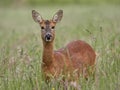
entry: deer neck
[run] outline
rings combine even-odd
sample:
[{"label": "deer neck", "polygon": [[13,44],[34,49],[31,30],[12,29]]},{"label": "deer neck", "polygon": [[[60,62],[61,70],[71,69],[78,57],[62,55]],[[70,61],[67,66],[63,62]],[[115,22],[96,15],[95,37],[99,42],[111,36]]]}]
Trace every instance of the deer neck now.
[{"label": "deer neck", "polygon": [[47,43],[44,42],[43,45],[43,63],[46,67],[47,66],[51,65],[54,59],[54,55],[53,46],[53,42]]}]

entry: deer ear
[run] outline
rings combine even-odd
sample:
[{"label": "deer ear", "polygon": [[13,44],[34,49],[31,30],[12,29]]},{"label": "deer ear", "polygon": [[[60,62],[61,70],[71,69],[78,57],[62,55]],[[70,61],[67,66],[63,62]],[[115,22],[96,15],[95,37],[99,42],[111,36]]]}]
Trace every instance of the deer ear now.
[{"label": "deer ear", "polygon": [[32,11],[32,16],[35,22],[41,23],[43,20],[41,16],[37,11],[33,10]]},{"label": "deer ear", "polygon": [[59,10],[59,11],[54,14],[56,15],[54,15],[52,20],[54,20],[52,21],[57,23],[61,21],[63,14],[63,10]]}]

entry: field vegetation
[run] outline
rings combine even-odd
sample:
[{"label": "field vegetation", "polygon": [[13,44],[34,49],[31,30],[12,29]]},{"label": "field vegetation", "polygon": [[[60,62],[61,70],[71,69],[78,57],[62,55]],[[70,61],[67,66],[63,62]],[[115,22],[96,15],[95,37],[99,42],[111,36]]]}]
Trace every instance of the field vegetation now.
[{"label": "field vegetation", "polygon": [[[79,83],[81,87],[81,90],[120,90],[120,7],[115,5],[97,5],[99,6],[93,5],[76,5],[66,5],[62,6],[62,5],[55,6],[49,5],[51,6],[36,6],[38,7],[33,6],[14,8],[16,7],[4,7],[0,8],[0,90],[61,90],[65,87],[58,81],[60,80],[55,81],[54,79],[48,84],[45,83],[41,70],[41,65],[42,61],[41,57],[43,48],[42,47],[42,43],[40,35],[40,27],[33,20],[31,14],[31,10],[35,9],[40,12],[44,19],[51,19],[54,13],[59,9],[63,9],[64,15],[62,20],[56,27],[56,36],[54,48],[55,50],[65,46],[69,41],[76,40],[80,39],[85,41],[91,45],[98,54],[96,61],[96,65],[95,80],[93,80],[91,76],[87,81],[84,78],[80,77]],[[69,90],[73,90],[72,86],[68,86]]]}]

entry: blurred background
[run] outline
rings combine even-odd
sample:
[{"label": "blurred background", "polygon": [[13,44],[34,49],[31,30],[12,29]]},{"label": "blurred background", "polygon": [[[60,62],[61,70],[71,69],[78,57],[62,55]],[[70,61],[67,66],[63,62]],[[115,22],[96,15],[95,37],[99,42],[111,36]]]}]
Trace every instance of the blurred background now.
[{"label": "blurred background", "polygon": [[[80,77],[79,83],[81,86],[81,90],[120,90],[120,33],[120,0],[0,0],[0,90],[57,90],[63,90],[63,85],[56,80],[47,84],[44,81],[41,70],[42,59],[42,43],[40,35],[40,28],[38,24],[33,21],[31,11],[34,9],[40,13],[44,19],[51,19],[56,11],[62,8],[64,13],[62,19],[60,23],[56,27],[56,37],[55,42],[54,49],[57,49],[63,47],[68,43],[73,40],[77,40],[79,39],[83,40],[91,45],[98,54],[96,62],[96,76],[95,81],[93,78],[89,78],[87,81]],[[73,90],[69,85],[67,90]]]},{"label": "blurred background", "polygon": [[0,6],[12,6],[16,5],[14,6],[19,5],[28,5],[32,6],[37,5],[47,5],[45,4],[52,5],[64,5],[73,4],[88,5],[94,5],[98,4],[96,5],[101,4],[112,4],[119,5],[120,4],[120,0],[1,0],[0,2]]}]

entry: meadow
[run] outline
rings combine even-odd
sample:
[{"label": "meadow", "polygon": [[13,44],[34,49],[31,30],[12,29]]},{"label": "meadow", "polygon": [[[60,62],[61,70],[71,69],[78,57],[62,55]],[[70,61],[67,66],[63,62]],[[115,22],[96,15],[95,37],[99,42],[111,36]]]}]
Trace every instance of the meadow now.
[{"label": "meadow", "polygon": [[[53,80],[48,84],[45,83],[44,80],[41,70],[41,65],[42,61],[41,57],[43,48],[42,47],[42,43],[40,33],[40,27],[33,20],[31,14],[31,10],[35,9],[36,10],[40,12],[44,19],[51,19],[55,12],[60,9],[63,9],[64,13],[62,21],[56,26],[56,36],[54,48],[55,50],[59,48],[63,47],[69,42],[73,40],[77,40],[80,39],[85,41],[91,45],[97,53],[98,55],[96,61],[96,65],[95,80],[94,80],[90,77],[87,81],[83,78],[81,77],[79,81],[80,87],[81,85],[81,90],[120,90],[120,6],[110,5],[87,6],[83,5],[69,5],[65,6],[51,6],[47,7],[43,6],[37,7],[27,7],[17,8],[13,7],[9,8],[0,8],[0,90],[63,90],[63,88],[62,84],[57,81]],[[68,87],[69,90],[73,90],[74,89],[69,86]]]}]

